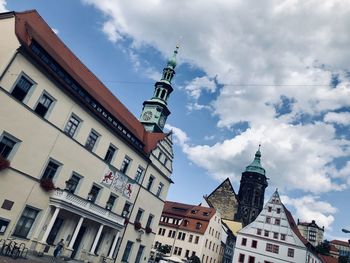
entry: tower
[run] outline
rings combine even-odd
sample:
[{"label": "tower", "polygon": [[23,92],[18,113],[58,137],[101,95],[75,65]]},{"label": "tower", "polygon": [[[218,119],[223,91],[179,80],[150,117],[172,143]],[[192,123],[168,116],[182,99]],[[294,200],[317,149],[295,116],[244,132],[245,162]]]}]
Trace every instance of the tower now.
[{"label": "tower", "polygon": [[163,69],[163,73],[161,79],[155,83],[155,88],[154,92],[153,97],[149,100],[144,101],[143,105],[143,109],[140,117],[140,121],[148,132],[162,132],[167,118],[170,114],[170,112],[167,105],[167,101],[173,89],[171,85],[171,81],[175,74],[176,60],[176,56],[178,52],[179,46],[176,46],[172,57],[167,60],[167,66]]},{"label": "tower", "polygon": [[238,207],[238,211],[234,219],[242,222],[244,227],[250,223],[255,220],[255,219],[263,208],[265,188],[268,186],[267,179],[265,175],[265,170],[262,166],[260,161],[261,157],[260,146],[259,144],[259,148],[252,163],[246,167],[245,171],[242,174],[238,196],[239,203]]}]

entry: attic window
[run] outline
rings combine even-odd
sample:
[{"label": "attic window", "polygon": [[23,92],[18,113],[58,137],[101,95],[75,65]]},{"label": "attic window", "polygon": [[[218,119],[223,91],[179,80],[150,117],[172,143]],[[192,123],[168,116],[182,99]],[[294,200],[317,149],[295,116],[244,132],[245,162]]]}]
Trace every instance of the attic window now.
[{"label": "attic window", "polygon": [[196,225],[196,229],[200,229],[202,225],[200,222],[197,222]]},{"label": "attic window", "polygon": [[184,226],[188,226],[189,222],[188,220],[184,220]]},{"label": "attic window", "polygon": [[203,212],[203,216],[209,216],[209,212]]},{"label": "attic window", "polygon": [[197,212],[197,210],[191,210],[192,215],[193,214],[196,214]]}]

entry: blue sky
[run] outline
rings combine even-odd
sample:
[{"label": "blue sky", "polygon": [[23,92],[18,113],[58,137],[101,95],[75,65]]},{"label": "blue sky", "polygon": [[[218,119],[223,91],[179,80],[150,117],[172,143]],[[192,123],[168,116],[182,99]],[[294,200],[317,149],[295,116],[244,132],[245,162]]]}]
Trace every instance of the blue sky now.
[{"label": "blue sky", "polygon": [[225,178],[230,177],[237,193],[241,173],[252,160],[258,144],[262,143],[262,162],[270,179],[265,198],[269,198],[273,191],[278,187],[283,200],[296,219],[315,221],[321,226],[325,225],[327,238],[349,238],[340,232],[342,227],[350,227],[348,207],[350,178],[350,137],[349,133],[350,115],[349,51],[350,37],[348,31],[350,7],[345,0],[330,0],[320,4],[318,0],[302,1],[242,1],[220,0],[213,4],[208,1],[193,0],[169,1],[160,0],[144,1],[80,0],[74,1],[63,0],[58,2],[38,0],[0,0],[0,9],[21,11],[35,8],[67,45],[137,117],[140,113],[143,101],[152,97],[154,81],[159,78],[166,61],[177,43],[181,45],[169,107],[172,113],[167,123],[175,135],[175,158],[173,179],[176,183],[170,188],[168,200],[198,204],[204,194],[209,194]]}]

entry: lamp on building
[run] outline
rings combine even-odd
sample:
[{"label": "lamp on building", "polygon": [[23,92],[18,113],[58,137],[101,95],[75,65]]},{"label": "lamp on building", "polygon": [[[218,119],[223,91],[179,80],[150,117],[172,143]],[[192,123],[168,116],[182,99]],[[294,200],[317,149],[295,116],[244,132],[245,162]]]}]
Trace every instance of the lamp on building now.
[{"label": "lamp on building", "polygon": [[122,217],[127,218],[127,217],[129,213],[129,211],[128,210],[124,210],[122,213]]},{"label": "lamp on building", "polygon": [[106,208],[107,210],[111,210],[113,206],[113,203],[107,202],[106,204]]},{"label": "lamp on building", "polygon": [[72,179],[70,178],[69,180],[65,181],[66,186],[65,189],[65,190],[70,191],[71,191],[71,190],[74,185],[74,183]]},{"label": "lamp on building", "polygon": [[88,201],[92,201],[94,196],[93,193],[90,192],[87,197],[87,199]]}]

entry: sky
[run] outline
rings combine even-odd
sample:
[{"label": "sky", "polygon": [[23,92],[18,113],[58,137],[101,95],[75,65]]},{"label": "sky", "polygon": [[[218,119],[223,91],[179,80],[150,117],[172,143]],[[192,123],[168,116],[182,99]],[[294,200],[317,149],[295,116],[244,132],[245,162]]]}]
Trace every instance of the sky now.
[{"label": "sky", "polygon": [[169,100],[169,108],[172,113],[168,119],[166,128],[174,132],[174,171],[172,177],[175,183],[170,188],[168,200],[194,204],[201,203],[203,195],[210,194],[225,178],[229,178],[238,194],[240,175],[253,159],[261,142],[262,162],[270,182],[265,194],[266,201],[277,187],[283,201],[295,218],[304,221],[316,220],[318,226],[325,226],[325,238],[346,240],[350,237],[340,231],[343,227],[350,229],[349,203],[350,171],[350,58],[350,6],[346,0],[269,0],[263,1],[241,0],[220,0],[216,1],[190,0],[167,1],[163,0],[133,1],[97,0],[63,0],[59,1],[29,0],[0,0],[0,11],[10,10],[21,11],[35,8],[44,19],[65,43],[130,110],[137,117],[141,114],[143,101],[152,97],[155,80],[159,80],[167,59],[171,56],[176,44],[180,44],[176,74],[173,81],[174,90]]}]

